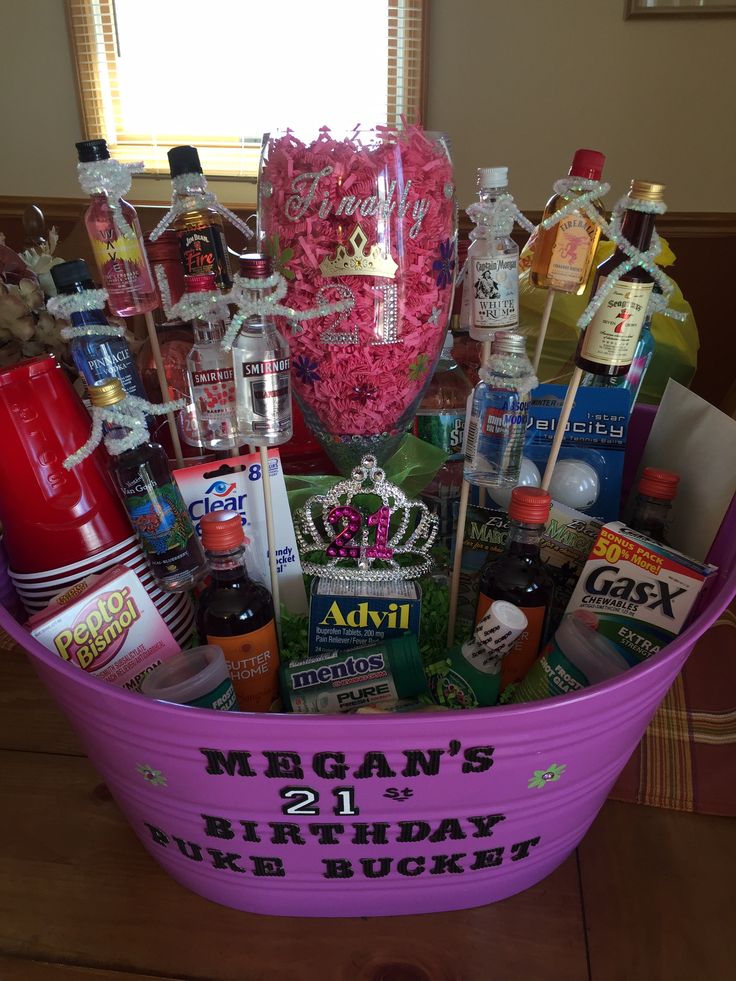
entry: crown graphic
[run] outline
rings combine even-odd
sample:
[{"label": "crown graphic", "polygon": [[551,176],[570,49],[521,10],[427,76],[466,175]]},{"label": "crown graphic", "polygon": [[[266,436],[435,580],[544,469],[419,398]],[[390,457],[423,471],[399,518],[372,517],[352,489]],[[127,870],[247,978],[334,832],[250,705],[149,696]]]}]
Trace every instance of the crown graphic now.
[{"label": "crown graphic", "polygon": [[428,572],[434,565],[430,553],[438,531],[438,519],[422,502],[409,499],[398,487],[389,481],[373,456],[364,456],[349,478],[338,483],[325,494],[312,496],[295,514],[295,529],[304,572],[327,578],[376,582],[418,578]]},{"label": "crown graphic", "polygon": [[394,278],[398,267],[390,252],[384,252],[378,244],[374,245],[366,253],[367,237],[358,223],[349,238],[349,242],[352,247],[352,254],[342,245],[337,246],[334,258],[325,257],[320,264],[320,269],[324,277],[353,276],[373,276],[387,278]]}]

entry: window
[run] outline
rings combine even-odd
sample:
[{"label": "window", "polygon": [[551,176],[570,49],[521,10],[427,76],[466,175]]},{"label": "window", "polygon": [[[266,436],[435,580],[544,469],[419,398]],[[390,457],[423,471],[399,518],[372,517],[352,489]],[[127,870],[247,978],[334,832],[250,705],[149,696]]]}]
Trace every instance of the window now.
[{"label": "window", "polygon": [[175,144],[192,143],[199,148],[204,171],[211,176],[256,177],[262,133],[289,125],[298,135],[315,133],[325,123],[338,132],[379,123],[397,124],[402,116],[421,120],[426,22],[426,0],[211,0],[204,4],[199,0],[66,0],[86,138],[106,138],[115,157],[124,161],[145,160],[147,173],[168,173],[166,151]]}]

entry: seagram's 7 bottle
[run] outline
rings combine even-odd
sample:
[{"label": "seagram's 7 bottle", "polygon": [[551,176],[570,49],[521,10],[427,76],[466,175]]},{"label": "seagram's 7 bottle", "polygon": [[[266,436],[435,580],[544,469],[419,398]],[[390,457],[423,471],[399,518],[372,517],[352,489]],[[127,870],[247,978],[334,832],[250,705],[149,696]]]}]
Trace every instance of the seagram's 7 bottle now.
[{"label": "seagram's 7 bottle", "polygon": [[[243,323],[232,350],[237,406],[238,428],[241,442],[257,446],[276,446],[287,442],[292,437],[292,418],[289,345],[278,331],[272,316],[265,314],[257,314],[247,318]],[[252,253],[241,257],[241,275],[248,280],[266,280],[272,273],[271,258],[266,254]],[[254,288],[252,296],[255,300],[264,294]]]}]

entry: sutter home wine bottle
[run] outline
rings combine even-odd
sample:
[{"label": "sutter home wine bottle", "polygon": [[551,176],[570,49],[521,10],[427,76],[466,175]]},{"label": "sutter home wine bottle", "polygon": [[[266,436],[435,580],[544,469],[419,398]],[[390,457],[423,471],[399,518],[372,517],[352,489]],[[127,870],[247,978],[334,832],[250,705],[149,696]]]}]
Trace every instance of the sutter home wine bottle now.
[{"label": "sutter home wine bottle", "polygon": [[[601,305],[580,337],[576,354],[576,365],[585,371],[600,376],[615,377],[627,374],[632,363],[654,285],[653,277],[642,266],[636,266],[623,275]],[[650,212],[627,208],[621,224],[621,235],[641,252],[646,252],[650,246],[656,215]],[[628,197],[634,201],[659,202],[663,200],[664,185],[633,179]],[[611,256],[597,267],[591,295],[595,296],[608,277],[628,258],[618,247]]]},{"label": "sutter home wine bottle", "polygon": [[249,578],[245,564],[245,540],[240,513],[217,511],[205,515],[201,521],[202,538],[211,574],[211,582],[201,593],[197,602],[197,628],[202,642],[216,644],[223,649],[240,707],[244,711],[267,711],[278,696],[279,657],[272,598],[267,588]]},{"label": "sutter home wine bottle", "polygon": [[528,625],[501,663],[501,687],[522,680],[536,659],[547,637],[550,610],[553,594],[553,583],[540,557],[540,542],[551,507],[551,497],[547,491],[532,487],[516,487],[512,491],[509,509],[509,527],[506,548],[503,554],[488,561],[481,571],[479,594],[476,612],[476,624],[480,621],[495,600],[504,600],[521,609],[526,616]]}]

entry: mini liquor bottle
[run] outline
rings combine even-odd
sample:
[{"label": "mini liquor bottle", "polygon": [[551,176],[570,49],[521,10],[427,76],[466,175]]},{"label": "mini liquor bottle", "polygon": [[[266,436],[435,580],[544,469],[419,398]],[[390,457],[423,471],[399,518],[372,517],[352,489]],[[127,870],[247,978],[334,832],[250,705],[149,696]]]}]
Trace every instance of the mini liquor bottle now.
[{"label": "mini liquor bottle", "polygon": [[[574,210],[546,231],[541,225],[533,235],[533,258],[529,276],[533,286],[581,295],[585,289],[600,235],[600,227],[581,211]],[[606,157],[598,151],[581,149],[576,151],[568,175],[572,179],[600,181]],[[583,186],[574,182],[566,193],[553,195],[548,201],[543,214],[544,220],[585,192]],[[601,202],[593,202],[596,209],[601,210]]]},{"label": "mini liquor bottle", "polygon": [[668,546],[668,525],[673,501],[676,496],[679,482],[679,474],[650,467],[645,467],[640,478],[630,524],[633,529],[641,532],[658,542]]},{"label": "mini liquor bottle", "polygon": [[[206,573],[203,550],[180,492],[171,473],[165,452],[159,444],[146,441],[111,458],[111,469],[124,505],[153,574],[161,589],[171,592],[182,592],[191,589]],[[108,379],[89,386],[88,391],[92,406],[107,407],[124,401],[125,393],[118,379]],[[116,437],[125,435],[125,429],[110,431]]]},{"label": "mini liquor bottle", "polygon": [[264,587],[249,578],[245,564],[245,541],[240,513],[217,511],[205,515],[201,521],[202,538],[212,579],[199,596],[197,602],[197,628],[201,641],[218,645],[223,649],[240,707],[244,711],[268,711],[278,696],[278,673],[279,665],[278,646],[271,593]]},{"label": "mini liquor bottle", "polygon": [[436,369],[420,405],[413,426],[413,432],[415,436],[443,450],[447,454],[447,458],[421,496],[430,509],[438,515],[440,526],[439,541],[449,549],[456,521],[463,476],[463,438],[467,405],[472,388],[469,382],[453,357],[453,334],[448,330]]},{"label": "mini liquor bottle", "polygon": [[490,358],[481,365],[479,381],[473,391],[469,404],[466,432],[464,476],[467,481],[475,485],[515,487],[519,480],[531,393],[537,382],[533,367],[526,354],[526,343],[523,334],[499,332],[494,337]]},{"label": "mini liquor bottle", "polygon": [[[106,191],[101,188],[91,194],[91,202],[84,219],[102,282],[108,293],[110,310],[115,316],[128,317],[145,313],[155,308],[158,302],[153,279],[143,242],[136,210],[125,199],[112,200]],[[110,156],[105,140],[89,140],[76,144],[80,163],[90,163],[107,160]]]},{"label": "mini liquor bottle", "polygon": [[[636,266],[623,275],[606,298],[580,336],[576,353],[576,363],[583,371],[606,377],[618,377],[627,373],[633,360],[651,296],[654,282],[652,276],[642,266]],[[646,252],[650,245],[656,217],[654,213],[631,208],[625,211],[621,226],[621,235],[641,252]],[[628,197],[635,202],[660,202],[663,198],[664,185],[633,179]],[[590,295],[595,296],[610,275],[629,257],[618,247],[612,255],[598,266]]]},{"label": "mini liquor bottle", "polygon": [[540,542],[551,507],[551,499],[548,492],[535,487],[515,487],[510,495],[508,539],[504,553],[488,561],[481,571],[479,593],[476,614],[476,624],[480,621],[495,600],[508,601],[522,610],[528,621],[527,626],[503,660],[501,671],[501,687],[521,680],[534,662],[547,638],[550,608],[553,596],[553,583],[540,557]]},{"label": "mini liquor bottle", "polygon": [[[239,444],[232,353],[224,351],[222,344],[226,325],[213,314],[206,318],[193,318],[194,343],[188,353],[186,362],[189,394],[189,401],[193,405],[197,431],[185,433],[184,438],[188,443],[219,451],[225,451],[237,448]],[[186,293],[211,291],[216,289],[216,281],[214,273],[186,277]]]},{"label": "mini liquor bottle", "polygon": [[228,250],[221,215],[213,208],[203,203],[200,197],[205,193],[206,184],[196,147],[186,145],[175,147],[168,151],[168,156],[173,187],[173,201],[183,209],[171,224],[178,236],[181,260],[185,275],[215,274],[218,288],[225,290],[232,286],[232,274]]},{"label": "mini liquor bottle", "polygon": [[[234,343],[232,351],[237,403],[238,426],[241,443],[259,446],[276,446],[286,442],[291,438],[293,430],[292,416],[289,345],[279,332],[272,317],[267,314],[258,314],[246,318]],[[258,253],[241,256],[241,275],[249,280],[265,280],[272,274],[272,262],[270,256]],[[253,298],[258,300],[261,291],[253,290]]]},{"label": "mini liquor bottle", "polygon": [[[467,269],[463,287],[461,314],[461,325],[468,328],[471,338],[481,341],[489,340],[495,330],[514,330],[519,324],[519,248],[511,237],[514,221],[512,216],[495,215],[491,217],[481,216],[470,236],[472,240],[468,250]],[[479,203],[492,206],[508,187],[508,168],[504,167],[478,168],[477,177]]]},{"label": "mini liquor bottle", "polygon": [[[70,340],[70,353],[77,369],[87,385],[104,379],[115,378],[119,379],[125,392],[144,398],[146,394],[137,366],[127,341],[124,337],[106,334],[109,324],[102,309],[71,313],[71,327],[84,329],[86,333]],[[55,265],[50,272],[58,293],[70,295],[96,289],[85,260],[80,259]]]}]

